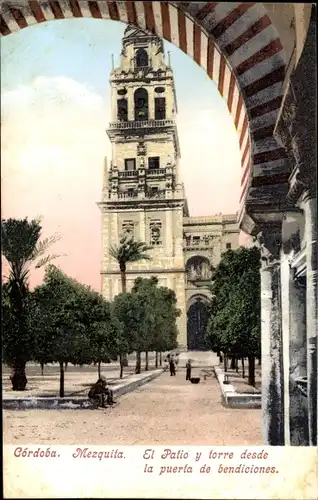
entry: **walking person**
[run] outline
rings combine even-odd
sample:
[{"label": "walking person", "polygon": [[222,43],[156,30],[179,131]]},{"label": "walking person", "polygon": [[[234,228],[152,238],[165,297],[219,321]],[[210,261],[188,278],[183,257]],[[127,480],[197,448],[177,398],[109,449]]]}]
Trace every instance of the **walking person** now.
[{"label": "walking person", "polygon": [[169,361],[170,374],[171,376],[175,376],[176,375],[175,362],[173,358],[171,357]]},{"label": "walking person", "polygon": [[186,380],[190,380],[191,378],[191,371],[192,367],[191,365],[191,361],[189,358],[186,364]]}]

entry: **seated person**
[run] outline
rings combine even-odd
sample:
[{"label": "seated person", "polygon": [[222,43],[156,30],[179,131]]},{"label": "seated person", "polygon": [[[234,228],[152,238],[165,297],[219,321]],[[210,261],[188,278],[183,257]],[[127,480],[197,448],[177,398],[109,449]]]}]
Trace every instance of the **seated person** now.
[{"label": "seated person", "polygon": [[[113,395],[113,391],[108,388],[106,384],[106,378],[102,375],[95,384],[91,388],[88,394],[89,399],[90,399],[100,407],[105,408],[105,399],[107,404],[110,405],[114,404]],[[107,396],[107,400],[105,397]]]}]

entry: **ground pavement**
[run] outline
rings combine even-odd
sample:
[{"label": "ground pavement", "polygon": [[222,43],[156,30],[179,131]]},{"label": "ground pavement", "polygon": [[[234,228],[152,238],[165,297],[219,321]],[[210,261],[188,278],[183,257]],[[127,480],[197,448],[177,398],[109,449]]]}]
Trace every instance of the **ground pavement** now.
[{"label": "ground pavement", "polygon": [[[136,444],[171,445],[261,445],[261,411],[254,409],[232,409],[222,406],[220,389],[216,378],[202,379],[198,386],[185,381],[185,369],[178,370],[174,378],[167,371],[153,381],[128,394],[121,397],[115,407],[95,410],[29,410],[11,411],[3,410],[4,444],[83,444],[92,445],[113,444],[132,445]],[[202,368],[194,368],[192,375],[196,376]]]}]

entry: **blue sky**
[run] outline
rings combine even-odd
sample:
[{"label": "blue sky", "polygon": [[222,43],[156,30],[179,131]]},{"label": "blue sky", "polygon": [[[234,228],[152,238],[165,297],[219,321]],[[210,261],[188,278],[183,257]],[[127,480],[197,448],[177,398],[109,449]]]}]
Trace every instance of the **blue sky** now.
[{"label": "blue sky", "polygon": [[[115,64],[119,62],[119,56],[121,49],[121,41],[126,25],[120,22],[90,19],[73,19],[52,22],[30,27],[2,40],[1,46],[2,68],[2,93],[21,84],[28,84],[38,75],[49,77],[55,77],[62,76],[72,78],[104,96],[109,92],[108,78],[111,68],[111,54],[114,54]],[[171,51],[171,57],[176,83],[178,98],[181,103],[189,100],[194,88],[199,91],[195,101],[203,106],[210,105],[222,110],[226,107],[219,95],[214,82],[210,80],[203,70],[178,48],[165,41],[165,49]]]},{"label": "blue sky", "polygon": [[[68,255],[66,262],[70,274],[95,287],[99,271],[100,241],[100,215],[96,203],[100,198],[104,157],[110,158],[110,144],[105,132],[110,116],[110,97],[109,76],[111,69],[111,53],[118,65],[122,36],[126,25],[118,22],[90,19],[69,19],[36,25],[1,39],[1,44],[2,202],[3,217],[19,217],[40,215],[44,217],[44,233],[51,234],[57,230],[62,236],[63,249]],[[170,51],[176,86],[179,113],[177,120],[181,151],[181,173],[185,186],[191,215],[213,215],[217,213],[235,213],[238,209],[240,189],[240,157],[237,137],[232,118],[215,85],[191,58],[169,43],[165,43],[165,51]],[[92,279],[77,267],[84,254],[97,263]]]}]

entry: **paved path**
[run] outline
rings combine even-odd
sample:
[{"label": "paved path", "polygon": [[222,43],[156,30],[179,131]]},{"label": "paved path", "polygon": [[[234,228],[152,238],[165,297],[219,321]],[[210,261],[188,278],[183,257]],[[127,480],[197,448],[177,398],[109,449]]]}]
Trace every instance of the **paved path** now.
[{"label": "paved path", "polygon": [[261,410],[229,409],[222,406],[219,386],[216,379],[201,380],[200,384],[194,385],[185,381],[184,370],[179,370],[175,378],[166,372],[153,381],[131,393],[120,397],[118,405],[110,409],[90,410],[47,410],[3,411],[4,444],[15,444],[47,443],[56,444],[122,444],[131,445],[136,444],[179,445],[262,445],[260,425]]}]

